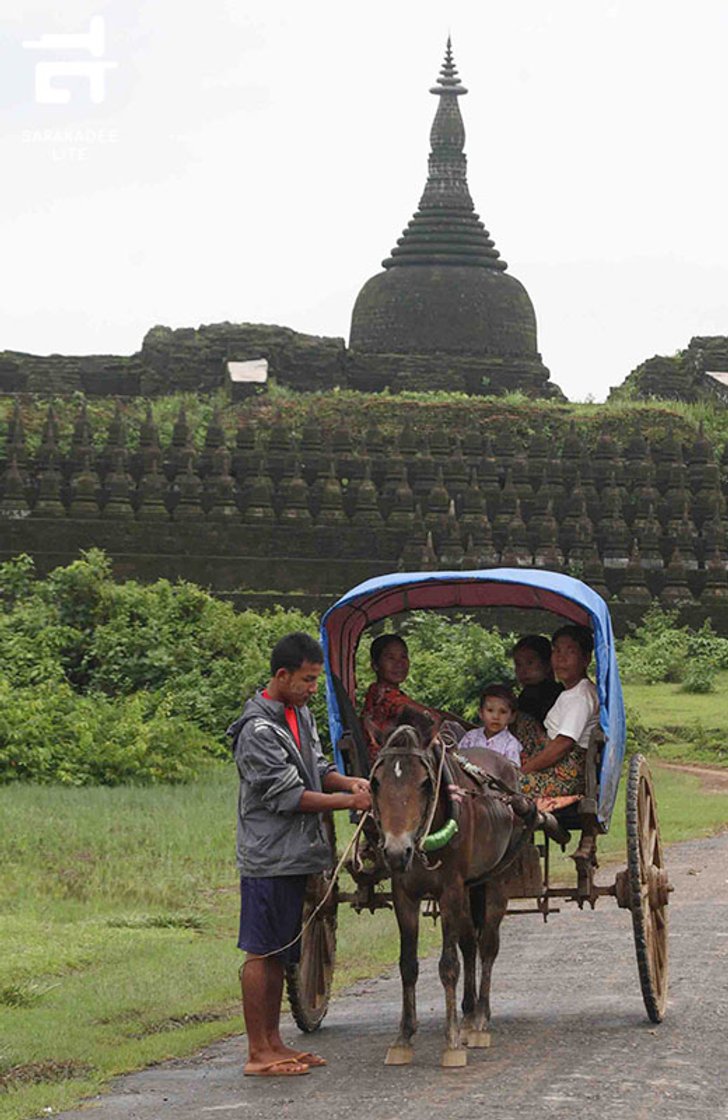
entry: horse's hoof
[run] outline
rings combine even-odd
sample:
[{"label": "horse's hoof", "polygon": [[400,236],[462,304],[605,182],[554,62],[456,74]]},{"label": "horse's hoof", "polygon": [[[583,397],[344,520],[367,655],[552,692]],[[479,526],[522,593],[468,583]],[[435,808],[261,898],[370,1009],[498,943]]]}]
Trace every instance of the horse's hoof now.
[{"label": "horse's hoof", "polygon": [[413,1056],[413,1050],[411,1046],[394,1045],[389,1047],[385,1059],[385,1065],[399,1066],[411,1064]]},{"label": "horse's hoof", "polygon": [[457,1049],[447,1049],[442,1053],[441,1064],[442,1068],[461,1068],[467,1066],[467,1051],[464,1047]]},{"label": "horse's hoof", "polygon": [[464,1041],[467,1047],[473,1049],[485,1049],[490,1047],[491,1043],[491,1037],[489,1031],[475,1030],[470,1030],[465,1033]]}]

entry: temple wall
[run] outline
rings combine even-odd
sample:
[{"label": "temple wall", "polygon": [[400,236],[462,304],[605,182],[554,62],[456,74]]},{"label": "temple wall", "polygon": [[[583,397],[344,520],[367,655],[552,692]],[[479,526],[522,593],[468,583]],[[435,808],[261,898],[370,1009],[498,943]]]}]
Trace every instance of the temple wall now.
[{"label": "temple wall", "polygon": [[652,600],[680,609],[695,624],[707,617],[728,634],[727,454],[685,424],[681,435],[663,423],[653,441],[634,431],[621,442],[605,428],[582,433],[565,422],[549,431],[519,428],[484,402],[450,423],[441,408],[418,405],[415,415],[430,418],[428,429],[350,425],[333,431],[315,417],[316,397],[305,429],[261,412],[241,413],[235,436],[224,430],[217,414],[201,432],[192,431],[180,411],[171,439],[162,442],[149,416],[129,444],[117,416],[103,433],[93,431],[82,406],[71,431],[62,431],[51,408],[41,438],[26,439],[19,407],[0,435],[0,560],[27,551],[43,572],[74,559],[81,548],[105,548],[119,578],[187,578],[239,602],[323,605],[361,580],[390,571],[535,566],[577,574],[608,598],[618,627],[639,618]]},{"label": "temple wall", "polygon": [[657,355],[643,362],[633,370],[621,385],[612,389],[610,393],[610,400],[617,400],[622,398],[676,400],[690,403],[702,400],[713,400],[723,405],[728,404],[728,389],[707,375],[716,372],[728,373],[728,336],[696,336],[691,339],[687,348],[669,356]]},{"label": "temple wall", "polygon": [[222,323],[192,328],[153,327],[146,335],[140,351],[128,357],[111,355],[71,356],[58,355],[40,356],[10,351],[0,352],[0,394],[30,393],[61,397],[80,392],[92,396],[152,398],[178,392],[211,393],[226,386],[226,362],[266,358],[269,375],[278,383],[302,392],[326,391],[338,386],[370,392],[385,388],[398,389],[463,391],[473,394],[500,394],[519,390],[532,397],[564,397],[550,381],[539,356],[487,357],[478,358],[462,355],[419,354],[393,355],[347,351],[343,339],[306,335],[281,326]]},{"label": "temple wall", "polygon": [[28,392],[53,396],[82,392],[92,396],[149,397],[184,391],[209,393],[224,387],[226,362],[264,358],[268,360],[269,372],[278,382],[303,391],[313,391],[330,388],[345,381],[343,339],[323,338],[298,333],[288,328],[259,324],[239,324],[221,323],[193,329],[156,326],[147,332],[140,351],[128,357],[110,356],[39,356],[10,351],[0,352],[0,393]]}]

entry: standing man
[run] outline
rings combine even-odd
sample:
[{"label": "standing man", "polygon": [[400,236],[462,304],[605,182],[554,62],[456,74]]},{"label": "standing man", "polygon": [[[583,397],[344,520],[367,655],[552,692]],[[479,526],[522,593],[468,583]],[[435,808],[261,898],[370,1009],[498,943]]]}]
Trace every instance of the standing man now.
[{"label": "standing man", "polygon": [[302,912],[307,876],[330,868],[332,855],[319,814],[336,809],[368,810],[371,804],[368,781],[342,775],[324,756],[308,701],[315,694],[323,663],[322,647],[309,635],[299,632],[287,635],[276,644],[271,655],[271,677],[266,687],[246,703],[242,715],[229,728],[240,778],[237,833],[237,862],[241,877],[241,913],[238,946],[247,953],[241,973],[243,1008],[248,1039],[248,1059],[243,1072],[250,1076],[291,1076],[307,1074],[310,1066],[325,1065],[325,1060],[314,1054],[298,1052],[284,1045],[280,1035],[280,1018],[285,966],[299,961]]}]

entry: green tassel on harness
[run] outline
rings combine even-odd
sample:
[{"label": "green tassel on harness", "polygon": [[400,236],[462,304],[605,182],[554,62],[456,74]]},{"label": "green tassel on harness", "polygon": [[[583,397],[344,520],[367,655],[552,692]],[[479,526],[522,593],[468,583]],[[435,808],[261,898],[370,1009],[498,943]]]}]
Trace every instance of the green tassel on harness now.
[{"label": "green tassel on harness", "polygon": [[429,834],[422,843],[422,847],[425,852],[430,852],[438,850],[449,843],[459,830],[457,821],[451,817],[441,829],[434,833]]}]

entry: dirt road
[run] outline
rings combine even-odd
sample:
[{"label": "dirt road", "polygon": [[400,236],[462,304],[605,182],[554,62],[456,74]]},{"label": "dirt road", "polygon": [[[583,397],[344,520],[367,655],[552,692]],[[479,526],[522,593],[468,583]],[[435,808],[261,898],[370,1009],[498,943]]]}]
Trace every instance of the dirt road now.
[{"label": "dirt road", "polygon": [[[384,1050],[394,1035],[399,1012],[399,982],[396,975],[361,984],[334,1001],[324,1026],[315,1036],[301,1036],[293,1027],[288,1036],[315,1046],[329,1061],[329,1066],[298,1079],[246,1079],[241,1075],[244,1040],[234,1039],[212,1047],[192,1060],[171,1062],[118,1080],[109,1094],[90,1103],[91,1115],[101,1120],[234,1120],[237,1116],[266,1120],[349,1120],[426,1120],[430,1118],[506,1120],[529,1116],[582,1118],[599,1116],[599,1120],[683,1120],[728,1118],[728,835],[674,846],[669,850],[669,871],[676,890],[671,899],[671,991],[667,1019],[656,1028],[645,1017],[638,983],[629,914],[606,899],[595,913],[566,908],[545,926],[536,916],[508,918],[494,978],[493,1048],[471,1054],[465,1071],[443,1071],[439,1066],[442,997],[434,960],[424,964],[419,987],[420,1028],[412,1067],[383,1067]],[[89,1120],[89,1111],[65,1113],[66,1120]],[[605,883],[614,877],[611,868],[602,875]]]}]

